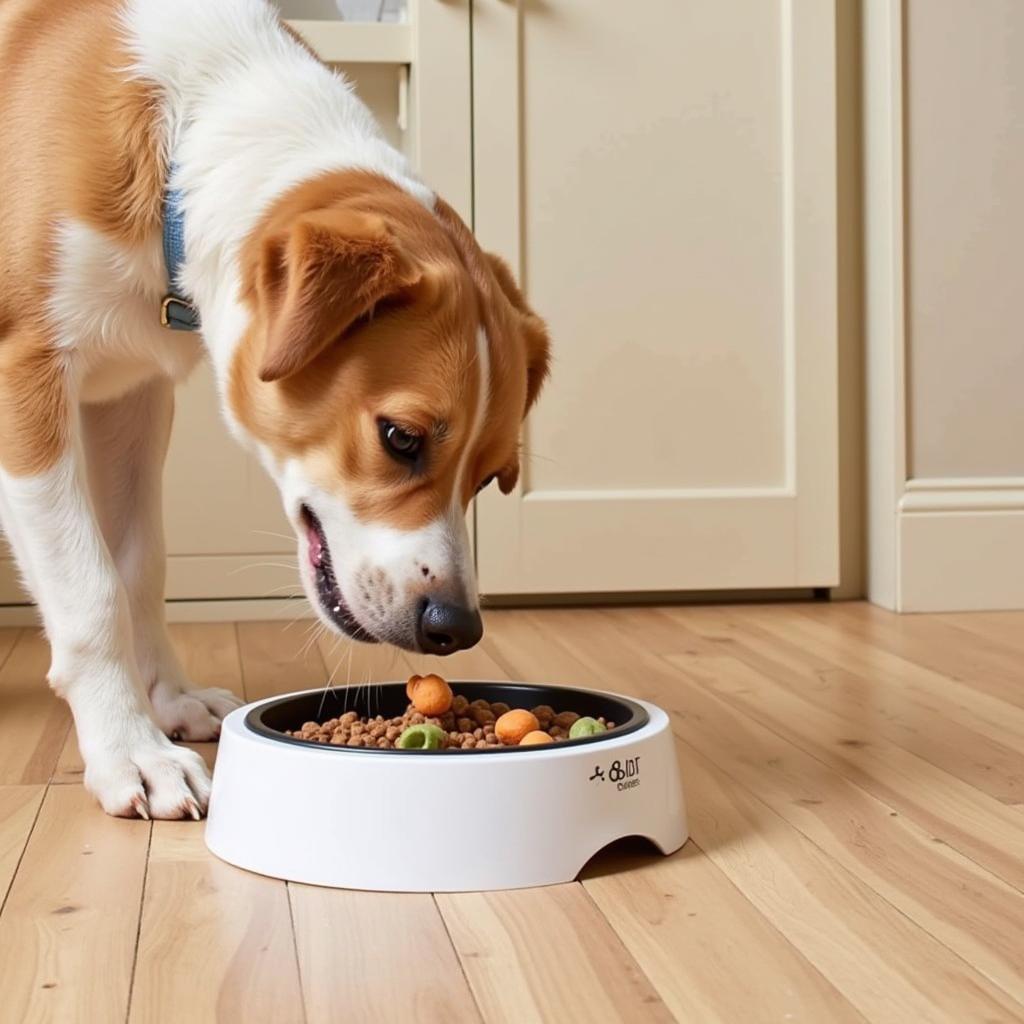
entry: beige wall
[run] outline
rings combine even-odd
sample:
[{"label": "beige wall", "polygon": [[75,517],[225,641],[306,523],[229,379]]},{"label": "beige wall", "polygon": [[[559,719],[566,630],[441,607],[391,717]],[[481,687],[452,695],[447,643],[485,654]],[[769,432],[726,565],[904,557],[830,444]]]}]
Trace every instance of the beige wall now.
[{"label": "beige wall", "polygon": [[1012,0],[907,0],[905,28],[906,293],[908,438],[908,471],[911,478],[1024,477],[1024,321],[1021,301],[1024,280],[1024,1]]}]

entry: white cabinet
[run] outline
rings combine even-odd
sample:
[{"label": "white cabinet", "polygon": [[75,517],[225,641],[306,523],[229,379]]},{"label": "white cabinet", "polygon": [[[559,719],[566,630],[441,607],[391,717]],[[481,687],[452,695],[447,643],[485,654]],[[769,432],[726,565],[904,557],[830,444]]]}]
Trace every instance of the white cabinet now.
[{"label": "white cabinet", "polygon": [[[471,0],[439,0],[409,0],[404,22],[348,25],[330,17],[330,3],[281,2],[292,23],[324,56],[345,68],[396,144],[406,148],[426,179],[474,225],[483,245],[511,259],[535,307],[551,324],[555,357],[552,380],[525,429],[526,454],[520,487],[511,499],[487,491],[476,510],[479,575],[485,594],[521,594],[825,586],[837,583],[836,293],[834,11],[831,0],[666,0],[631,6],[618,0]],[[219,419],[209,372],[203,367],[181,392],[165,487],[171,599],[259,598],[295,589],[294,548],[273,485],[229,437]],[[11,570],[0,574],[0,601],[23,601]]]},{"label": "white cabinet", "polygon": [[835,24],[829,0],[662,0],[638,6],[609,0],[563,0],[542,4],[475,0],[473,23],[475,197],[476,231],[483,244],[511,257],[534,307],[549,320],[555,356],[552,380],[525,429],[527,458],[513,501],[488,492],[479,501],[477,530],[480,583],[484,593],[511,594],[827,586],[837,583]]}]

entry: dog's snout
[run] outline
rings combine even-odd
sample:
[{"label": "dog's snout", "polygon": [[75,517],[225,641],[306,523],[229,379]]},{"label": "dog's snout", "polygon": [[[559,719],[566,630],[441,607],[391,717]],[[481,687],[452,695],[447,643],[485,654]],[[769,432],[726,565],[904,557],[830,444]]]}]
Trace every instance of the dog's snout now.
[{"label": "dog's snout", "polygon": [[422,652],[431,654],[446,655],[472,647],[479,642],[483,633],[483,624],[479,611],[462,605],[428,597],[423,606],[417,623],[417,641]]}]

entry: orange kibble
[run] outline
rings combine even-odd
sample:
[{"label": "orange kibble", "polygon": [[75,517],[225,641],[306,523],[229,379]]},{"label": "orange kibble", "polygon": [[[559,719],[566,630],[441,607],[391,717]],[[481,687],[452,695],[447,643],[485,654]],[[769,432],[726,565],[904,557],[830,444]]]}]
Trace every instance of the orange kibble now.
[{"label": "orange kibble", "polygon": [[526,709],[513,709],[502,715],[495,723],[495,733],[500,741],[506,745],[518,745],[526,735],[539,730],[539,723],[535,715]]},{"label": "orange kibble", "polygon": [[440,716],[448,712],[451,707],[453,699],[453,693],[447,682],[439,676],[431,674],[411,681],[408,688],[411,692],[411,700],[417,711],[424,715],[431,716]]},{"label": "orange kibble", "polygon": [[547,733],[538,729],[528,733],[520,740],[519,745],[538,745],[549,744],[554,742],[553,738]]},{"label": "orange kibble", "polygon": [[413,691],[416,685],[423,677],[414,673],[409,679],[407,683],[406,690],[407,699],[412,702],[413,696]]}]

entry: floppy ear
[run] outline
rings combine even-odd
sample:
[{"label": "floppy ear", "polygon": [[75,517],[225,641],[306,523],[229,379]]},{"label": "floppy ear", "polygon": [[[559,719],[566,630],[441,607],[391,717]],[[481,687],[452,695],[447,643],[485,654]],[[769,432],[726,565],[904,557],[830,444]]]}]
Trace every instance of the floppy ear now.
[{"label": "floppy ear", "polygon": [[[550,365],[550,341],[546,325],[527,304],[507,264],[499,257],[491,253],[484,253],[494,275],[505,296],[521,315],[521,324],[527,352],[527,394],[524,415],[534,403],[549,373]],[[513,480],[508,490],[515,485]]]},{"label": "floppy ear", "polygon": [[256,273],[256,296],[266,322],[265,348],[259,374],[262,382],[279,381],[299,371],[384,298],[416,283],[420,275],[382,218],[352,211],[324,210],[303,217],[289,229],[264,241]]}]

